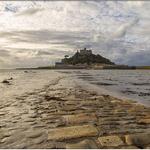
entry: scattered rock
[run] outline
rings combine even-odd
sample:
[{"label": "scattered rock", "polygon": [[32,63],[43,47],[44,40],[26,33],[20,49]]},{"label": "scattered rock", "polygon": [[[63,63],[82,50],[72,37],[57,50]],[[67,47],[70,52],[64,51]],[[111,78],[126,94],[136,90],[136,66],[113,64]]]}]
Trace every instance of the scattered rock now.
[{"label": "scattered rock", "polygon": [[6,84],[10,84],[11,83],[7,80],[3,80],[2,83]]},{"label": "scattered rock", "polygon": [[92,136],[96,136],[98,134],[98,130],[92,125],[83,125],[81,126],[76,126],[66,127],[54,129],[49,130],[48,135],[48,140],[62,140],[71,139],[83,137]]},{"label": "scattered rock", "polygon": [[122,145],[124,145],[124,143],[119,136],[102,136],[104,137],[99,137],[98,140],[100,142],[101,146],[106,147],[104,146],[109,147],[116,147]]},{"label": "scattered rock", "polygon": [[92,82],[92,84],[100,85],[104,86],[108,86],[117,85],[117,84],[110,83],[100,82]]},{"label": "scattered rock", "polygon": [[13,80],[12,76],[11,78],[7,79],[9,80]]}]

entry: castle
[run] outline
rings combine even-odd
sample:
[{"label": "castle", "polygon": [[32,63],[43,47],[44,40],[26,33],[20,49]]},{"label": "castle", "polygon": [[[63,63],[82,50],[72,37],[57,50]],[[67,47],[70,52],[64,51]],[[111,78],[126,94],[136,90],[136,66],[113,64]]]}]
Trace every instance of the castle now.
[{"label": "castle", "polygon": [[92,54],[92,50],[88,50],[85,48],[83,49],[81,49],[80,52],[81,55],[88,55]]},{"label": "castle", "polygon": [[56,68],[63,68],[61,69],[67,68],[74,69],[72,68],[77,69],[83,69],[88,68],[92,66],[98,65],[99,66],[110,65],[114,65],[114,63],[109,60],[110,59],[105,58],[98,54],[97,55],[93,54],[91,49],[89,49],[83,48],[85,49],[77,50],[77,51],[74,55],[70,57],[67,55],[60,61],[62,62],[56,62],[55,65]]}]

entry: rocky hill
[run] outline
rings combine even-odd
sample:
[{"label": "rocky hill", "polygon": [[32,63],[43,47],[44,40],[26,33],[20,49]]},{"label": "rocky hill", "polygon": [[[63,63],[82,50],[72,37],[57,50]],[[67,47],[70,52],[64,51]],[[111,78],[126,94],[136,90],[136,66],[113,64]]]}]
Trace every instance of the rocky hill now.
[{"label": "rocky hill", "polygon": [[115,63],[111,62],[109,59],[105,58],[102,56],[98,54],[98,55],[93,54],[92,51],[93,50],[87,50],[85,47],[85,49],[78,51],[71,57],[70,57],[66,55],[64,59],[63,58],[61,62],[64,64],[70,64],[74,65],[79,64],[89,64],[87,65],[96,64],[104,64],[115,65]]}]

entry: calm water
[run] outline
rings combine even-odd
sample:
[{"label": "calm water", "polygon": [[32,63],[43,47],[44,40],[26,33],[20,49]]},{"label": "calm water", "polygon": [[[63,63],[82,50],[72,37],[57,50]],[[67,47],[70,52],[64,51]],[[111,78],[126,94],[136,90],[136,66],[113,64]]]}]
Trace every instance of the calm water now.
[{"label": "calm water", "polygon": [[[30,70],[27,74],[22,70],[0,70],[0,98],[4,100],[7,97],[11,98],[16,95],[20,95],[26,92],[32,92],[32,90],[39,89],[46,85],[50,83],[55,79],[60,76],[65,76],[65,75],[72,80],[74,79],[75,81],[86,88],[88,87],[92,90],[97,90],[100,94],[102,91],[106,94],[109,94],[115,96],[119,96],[124,97],[130,99],[136,100],[142,103],[150,106],[150,71],[148,70],[38,70],[34,71]],[[8,79],[12,77],[13,79],[9,85],[1,83],[4,79]]]},{"label": "calm water", "polygon": [[[55,72],[51,70],[31,70],[27,72],[26,72],[22,70],[0,70],[0,101],[15,98],[15,96],[17,96],[21,95],[25,93],[32,92],[35,90],[36,90],[40,89],[49,84],[59,77],[59,73]],[[9,78],[13,78],[13,80],[9,80],[10,84],[9,85],[7,84],[2,83],[2,81],[6,79],[11,79]]]},{"label": "calm water", "polygon": [[81,71],[73,71],[73,72],[78,78],[91,84],[101,88],[108,92],[109,95],[110,91],[112,93],[115,95],[126,97],[129,99],[137,100],[138,101],[142,103],[150,105],[150,70],[85,70]]}]

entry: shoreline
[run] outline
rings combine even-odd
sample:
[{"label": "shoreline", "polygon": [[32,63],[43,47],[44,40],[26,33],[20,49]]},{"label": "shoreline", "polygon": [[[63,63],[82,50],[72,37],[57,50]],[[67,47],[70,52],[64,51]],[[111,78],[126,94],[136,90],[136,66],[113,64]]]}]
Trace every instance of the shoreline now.
[{"label": "shoreline", "polygon": [[125,68],[127,69],[121,68],[114,68],[116,69],[110,68],[109,69],[103,68],[97,68],[99,69],[95,68],[56,68],[54,67],[50,68],[52,67],[48,68],[42,67],[44,68],[40,67],[42,68],[21,68],[7,69],[0,69],[3,70],[150,70],[150,68],[133,68],[135,69],[129,68]]},{"label": "shoreline", "polygon": [[129,97],[122,94],[121,96],[121,93],[118,93],[113,91],[113,92],[107,89],[106,89],[103,87],[96,86],[95,84],[91,84],[86,82],[82,80],[80,80],[79,85],[83,85],[83,88],[87,90],[88,91],[90,91],[92,88],[94,92],[95,91],[98,95],[109,95],[115,98],[116,98],[129,101],[139,104],[149,107],[150,107],[150,104],[147,102],[140,101],[139,99],[129,98]]},{"label": "shoreline", "polygon": [[17,97],[15,101],[6,103],[0,106],[1,132],[0,139],[0,148],[61,148],[66,148],[70,149],[75,148],[129,148],[149,148],[150,140],[150,114],[149,107],[131,101],[119,99],[109,95],[101,95],[92,90],[88,90],[81,86],[75,81],[70,79],[65,76],[56,78],[51,84],[46,85],[42,88],[29,92]]}]

